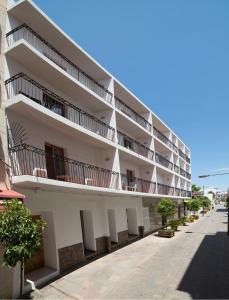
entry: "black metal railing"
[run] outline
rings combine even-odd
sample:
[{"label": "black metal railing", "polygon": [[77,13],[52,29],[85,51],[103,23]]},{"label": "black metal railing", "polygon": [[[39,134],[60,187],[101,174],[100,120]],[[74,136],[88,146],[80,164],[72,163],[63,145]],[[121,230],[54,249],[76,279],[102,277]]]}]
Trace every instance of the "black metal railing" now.
[{"label": "black metal railing", "polygon": [[180,196],[183,197],[187,197],[187,191],[183,189],[181,189],[180,192]]},{"label": "black metal railing", "polygon": [[174,165],[174,171],[179,174],[180,172],[180,170],[179,165],[178,167],[175,163]]},{"label": "black metal railing", "polygon": [[186,179],[187,177],[190,181],[191,177],[191,174],[187,172],[186,173]]},{"label": "black metal railing", "polygon": [[[74,183],[99,187],[118,189],[118,183],[119,173],[82,162],[77,161],[69,158],[56,155],[51,155],[44,150],[35,147],[27,144],[22,144],[14,147],[9,150],[12,168],[12,176],[30,175],[40,177],[47,178]],[[50,165],[55,166],[55,168],[50,169]]]},{"label": "black metal railing", "polygon": [[151,160],[155,159],[154,158],[154,152],[150,149],[137,141],[124,134],[117,130],[118,144],[143,156]]},{"label": "black metal railing", "polygon": [[176,152],[178,155],[179,151],[179,150],[177,146],[176,146],[173,142],[172,147],[175,153]]},{"label": "black metal railing", "polygon": [[186,156],[183,152],[183,151],[179,149],[179,153],[180,157],[181,157],[185,160],[186,160]]},{"label": "black metal railing", "polygon": [[150,123],[144,118],[136,112],[122,101],[122,100],[115,96],[115,107],[117,108],[132,119],[144,128],[150,132],[152,127]]},{"label": "black metal railing", "polygon": [[138,192],[155,194],[156,188],[156,183],[151,181],[135,177],[128,178],[128,176],[124,174],[121,174],[121,178],[122,190],[129,191]]},{"label": "black metal railing", "polygon": [[114,141],[115,133],[115,129],[103,122],[97,118],[91,115],[69,102],[54,93],[46,88],[23,73],[20,73],[5,81],[6,85],[8,99],[10,99],[14,96],[18,94],[22,94],[38,104],[48,109],[81,126],[86,129],[91,131],[109,140]]},{"label": "black metal railing", "polygon": [[173,163],[172,163],[167,159],[165,158],[161,155],[157,153],[155,153],[155,161],[161,165],[162,165],[167,168],[171,170],[173,170]]},{"label": "black metal railing", "polygon": [[184,169],[180,168],[180,175],[183,175],[181,176],[186,177],[186,171]]},{"label": "black metal railing", "polygon": [[172,148],[172,144],[173,145],[171,141],[162,133],[155,127],[153,127],[153,134],[158,138],[164,143],[171,148]]},{"label": "black metal railing", "polygon": [[180,189],[179,188],[175,188],[174,191],[174,195],[176,196],[180,196]]},{"label": "black metal railing", "polygon": [[186,158],[186,162],[188,162],[190,164],[191,161],[189,157],[187,155]]},{"label": "black metal railing", "polygon": [[173,187],[159,183],[157,183],[157,186],[158,194],[165,195],[174,195],[174,187]]},{"label": "black metal railing", "polygon": [[187,197],[190,197],[191,199],[192,195],[192,192],[191,191],[187,191],[187,195],[186,193]]},{"label": "black metal railing", "polygon": [[82,70],[61,53],[26,24],[22,24],[9,32],[6,35],[7,42],[8,46],[12,46],[16,42],[22,39],[29,43],[31,45],[37,50],[49,59],[66,72],[81,83],[99,96],[106,100],[107,102],[112,103],[112,93]]}]

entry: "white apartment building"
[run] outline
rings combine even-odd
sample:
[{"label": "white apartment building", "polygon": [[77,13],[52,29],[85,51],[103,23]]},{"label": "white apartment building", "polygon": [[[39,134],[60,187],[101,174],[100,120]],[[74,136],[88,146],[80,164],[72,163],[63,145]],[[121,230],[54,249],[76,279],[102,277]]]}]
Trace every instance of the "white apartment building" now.
[{"label": "white apartment building", "polygon": [[94,257],[107,252],[156,230],[161,226],[161,221],[155,213],[155,206],[161,197],[170,197],[177,202],[178,214],[181,214],[183,199],[191,196],[191,177],[190,150],[166,124],[120,82],[89,55],[44,14],[32,1],[24,0],[8,4],[6,22],[4,79],[5,83],[3,100],[8,131],[9,149],[9,162],[11,166],[11,188],[25,196],[24,202],[35,217],[41,216],[48,222],[44,233],[42,249],[26,265],[26,277],[33,279],[39,284]]}]

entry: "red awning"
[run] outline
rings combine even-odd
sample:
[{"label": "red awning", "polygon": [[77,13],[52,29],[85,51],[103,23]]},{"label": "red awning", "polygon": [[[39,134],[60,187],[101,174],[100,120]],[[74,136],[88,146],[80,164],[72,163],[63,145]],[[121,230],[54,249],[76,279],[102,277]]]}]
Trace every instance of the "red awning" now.
[{"label": "red awning", "polygon": [[0,190],[0,199],[14,199],[12,198],[22,199],[22,201],[25,197],[24,195],[15,191],[11,190]]}]

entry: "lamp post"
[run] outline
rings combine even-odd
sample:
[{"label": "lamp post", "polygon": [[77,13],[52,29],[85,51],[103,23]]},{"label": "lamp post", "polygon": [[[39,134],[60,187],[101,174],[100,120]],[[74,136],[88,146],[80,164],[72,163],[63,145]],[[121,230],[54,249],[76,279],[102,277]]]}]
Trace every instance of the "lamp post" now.
[{"label": "lamp post", "polygon": [[[229,237],[229,198],[228,196],[226,200],[227,206],[227,234]],[[204,178],[212,176],[224,175],[228,175],[229,173],[227,172],[223,172],[225,173],[217,173],[211,174],[199,175],[198,178]]]}]

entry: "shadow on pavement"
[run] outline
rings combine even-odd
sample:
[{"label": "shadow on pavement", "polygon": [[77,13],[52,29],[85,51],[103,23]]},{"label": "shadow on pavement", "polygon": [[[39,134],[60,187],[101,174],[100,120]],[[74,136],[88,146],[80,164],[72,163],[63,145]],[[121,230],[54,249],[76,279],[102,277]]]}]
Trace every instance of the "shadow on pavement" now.
[{"label": "shadow on pavement", "polygon": [[229,238],[225,232],[218,232],[217,234],[211,235],[207,235],[203,240],[191,262],[188,268],[177,289],[178,290],[186,292],[190,294],[193,299],[229,299]]}]

